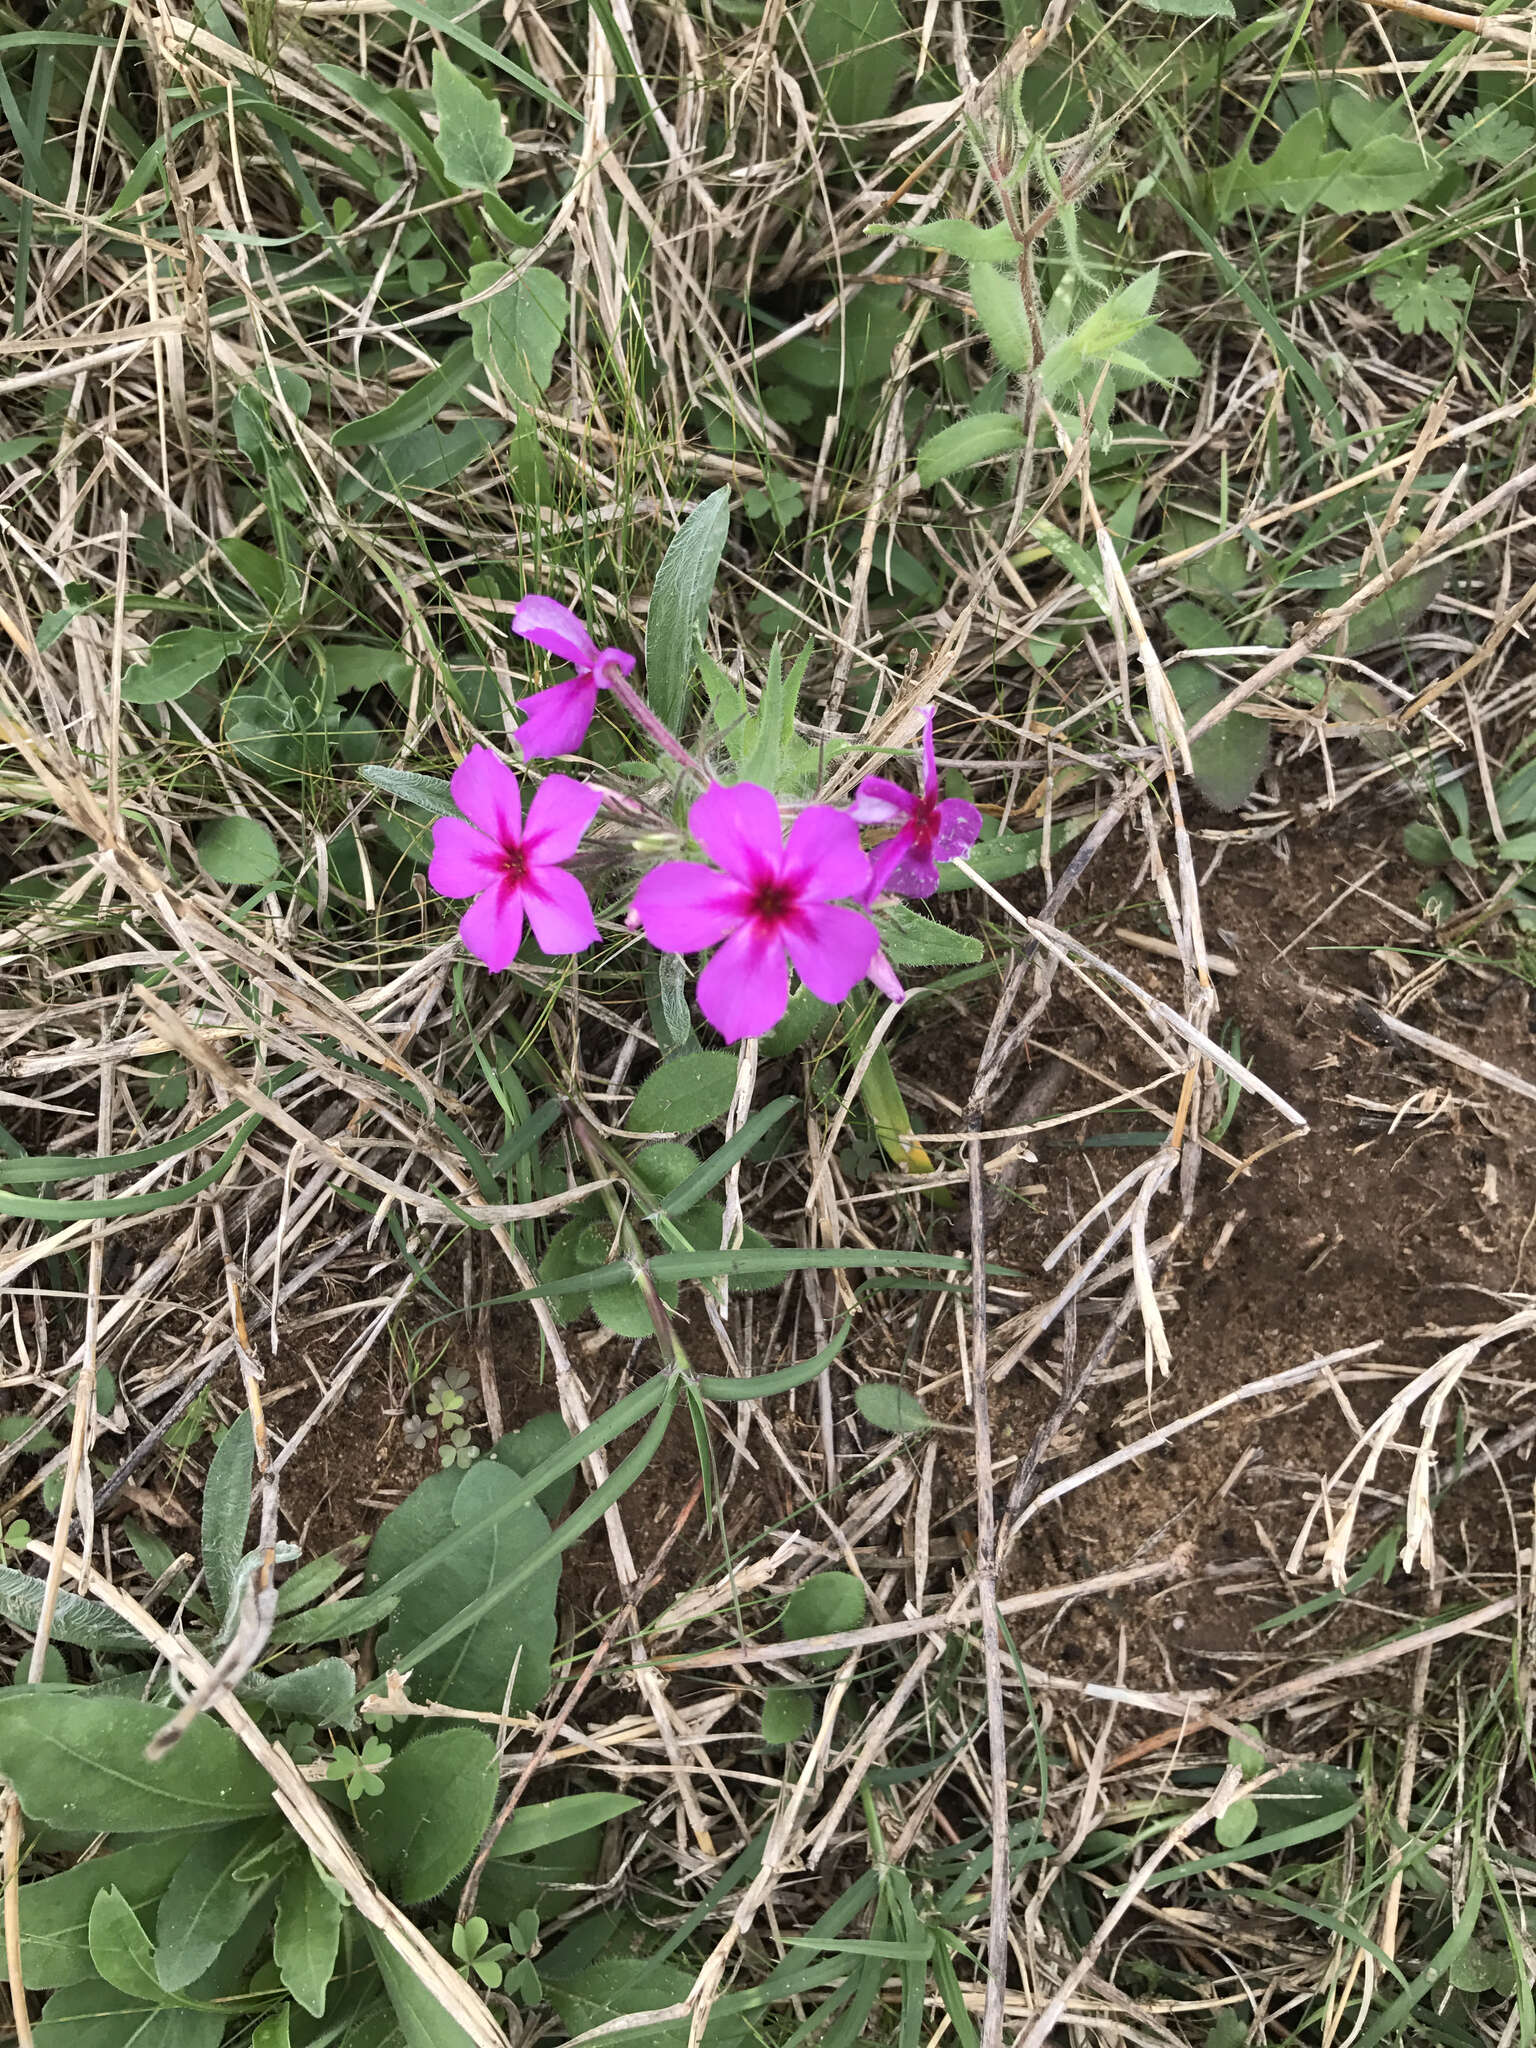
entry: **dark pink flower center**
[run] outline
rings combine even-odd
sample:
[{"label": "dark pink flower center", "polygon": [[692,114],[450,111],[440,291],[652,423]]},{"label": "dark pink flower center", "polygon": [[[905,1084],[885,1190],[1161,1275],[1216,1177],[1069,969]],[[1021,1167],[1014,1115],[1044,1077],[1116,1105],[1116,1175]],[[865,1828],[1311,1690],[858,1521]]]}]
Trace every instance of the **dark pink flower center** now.
[{"label": "dark pink flower center", "polygon": [[778,879],[765,877],[752,886],[750,900],[750,915],[755,920],[772,926],[781,923],[798,908],[798,895],[794,888]]},{"label": "dark pink flower center", "polygon": [[523,883],[527,879],[529,868],[527,856],[522,846],[504,846],[501,850],[501,863],[504,880],[515,885]]},{"label": "dark pink flower center", "polygon": [[941,825],[939,799],[920,791],[916,796],[907,827],[914,841],[920,846],[928,846],[937,839]]}]

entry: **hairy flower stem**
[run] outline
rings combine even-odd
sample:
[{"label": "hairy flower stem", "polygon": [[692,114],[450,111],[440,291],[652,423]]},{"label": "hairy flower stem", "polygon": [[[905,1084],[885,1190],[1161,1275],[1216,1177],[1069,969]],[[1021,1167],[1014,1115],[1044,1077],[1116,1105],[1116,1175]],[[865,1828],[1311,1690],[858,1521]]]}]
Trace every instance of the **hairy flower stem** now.
[{"label": "hairy flower stem", "polygon": [[602,682],[658,747],[706,786],[712,781],[709,773],[656,716],[629,682],[610,667],[601,677]]}]

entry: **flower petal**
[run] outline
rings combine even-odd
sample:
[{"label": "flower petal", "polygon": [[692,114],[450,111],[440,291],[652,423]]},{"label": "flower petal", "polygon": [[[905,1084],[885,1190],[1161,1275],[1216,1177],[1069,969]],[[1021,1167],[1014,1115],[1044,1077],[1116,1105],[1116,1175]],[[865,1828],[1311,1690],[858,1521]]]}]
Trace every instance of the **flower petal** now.
[{"label": "flower petal", "polygon": [[898,824],[904,822],[918,806],[916,798],[900,786],[882,777],[870,776],[862,780],[848,814],[859,825]]},{"label": "flower petal", "polygon": [[881,887],[889,893],[910,898],[926,898],[938,891],[940,876],[929,846],[908,845],[901,848],[900,857],[888,865],[882,877]]},{"label": "flower petal", "polygon": [[523,936],[523,916],[518,886],[504,878],[479,897],[460,921],[460,935],[468,949],[491,971],[498,972],[511,965],[517,954]]},{"label": "flower petal", "polygon": [[925,715],[922,739],[922,748],[924,767],[923,790],[930,800],[938,794],[938,779],[933,735],[934,711],[930,706]]},{"label": "flower petal", "polygon": [[918,842],[915,831],[908,826],[874,848],[870,855],[870,878],[863,897],[864,902],[870,902],[892,887],[891,878],[903,865],[911,860]]},{"label": "flower petal", "polygon": [[784,943],[775,931],[754,923],[743,926],[713,956],[698,977],[697,996],[702,1013],[729,1044],[766,1033],[780,1021],[788,1005],[788,975]]},{"label": "flower petal", "polygon": [[453,773],[450,786],[453,800],[465,817],[502,848],[514,848],[521,843],[522,813],[518,779],[510,766],[487,747],[475,746]]},{"label": "flower petal", "polygon": [[938,827],[934,840],[933,851],[936,859],[942,861],[964,857],[976,843],[982,827],[982,814],[975,805],[964,799],[946,799],[938,805]]},{"label": "flower petal", "polygon": [[589,667],[599,651],[582,620],[566,606],[546,595],[532,594],[521,599],[514,608],[511,624],[514,633],[579,666]]},{"label": "flower petal", "polygon": [[716,945],[736,930],[750,913],[749,897],[740,884],[700,863],[669,862],[657,867],[642,879],[635,893],[633,908],[649,942],[663,952],[684,953]]},{"label": "flower petal", "polygon": [[433,852],[428,872],[429,886],[445,898],[475,896],[493,884],[503,872],[505,857],[501,848],[484,833],[461,818],[437,818],[432,827]]},{"label": "flower petal", "polygon": [[636,667],[636,657],[613,646],[602,650],[597,654],[593,664],[593,672],[600,684],[605,686],[616,680],[626,680]]},{"label": "flower petal", "polygon": [[877,949],[865,976],[873,986],[889,1000],[896,1003],[904,1002],[907,993],[883,949]]},{"label": "flower petal", "polygon": [[524,716],[515,736],[526,760],[554,757],[577,751],[584,740],[596,708],[597,683],[584,674],[568,682],[552,686],[532,696],[516,700],[516,707]]},{"label": "flower petal", "polygon": [[777,801],[767,789],[749,782],[728,786],[714,784],[693,803],[689,815],[689,828],[714,863],[742,882],[751,882],[779,873],[782,856],[783,828]]},{"label": "flower petal", "polygon": [[860,844],[857,823],[845,812],[826,806],[812,806],[801,812],[790,830],[781,871],[784,883],[807,901],[817,902],[861,894],[869,882],[869,861]]},{"label": "flower petal", "polygon": [[816,996],[829,1003],[840,1003],[868,971],[880,943],[875,924],[856,911],[820,903],[803,909],[784,922],[783,929],[791,959],[801,978]]},{"label": "flower petal", "polygon": [[581,838],[603,801],[602,791],[561,773],[546,775],[530,802],[523,834],[523,845],[532,863],[539,866],[563,863],[575,855]]},{"label": "flower petal", "polygon": [[596,942],[599,935],[586,890],[577,878],[559,866],[532,866],[521,890],[521,903],[540,949],[549,955],[576,953]]}]

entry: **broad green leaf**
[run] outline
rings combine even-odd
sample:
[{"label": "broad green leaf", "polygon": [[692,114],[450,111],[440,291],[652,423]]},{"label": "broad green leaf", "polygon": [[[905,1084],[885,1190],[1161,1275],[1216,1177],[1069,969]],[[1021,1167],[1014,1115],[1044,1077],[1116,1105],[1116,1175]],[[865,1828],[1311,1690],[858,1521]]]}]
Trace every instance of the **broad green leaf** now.
[{"label": "broad green leaf", "polygon": [[267,551],[239,537],[232,537],[218,543],[220,553],[274,618],[283,613],[298,597],[301,586],[293,567]]},{"label": "broad green leaf", "polygon": [[[1188,589],[1209,597],[1232,597],[1242,590],[1249,579],[1244,543],[1234,535],[1207,548],[1204,553],[1171,569],[1168,574]],[[1177,554],[1212,539],[1223,530],[1216,513],[1177,506],[1169,511],[1157,544],[1161,555]],[[1231,635],[1227,635],[1216,644],[1227,644]]]},{"label": "broad green leaf", "polygon": [[785,1057],[797,1051],[814,1036],[829,1029],[837,1017],[837,1007],[825,1003],[802,985],[794,990],[784,1016],[771,1032],[762,1039],[760,1048],[762,1057],[772,1059]]},{"label": "broad green leaf", "polygon": [[916,468],[920,483],[926,488],[942,478],[970,470],[983,462],[1016,452],[1023,445],[1025,434],[1024,423],[1012,414],[1001,412],[969,415],[926,438],[917,449]]},{"label": "broad green leaf", "polygon": [[783,1685],[766,1687],[763,1700],[761,1724],[763,1742],[770,1747],[780,1747],[801,1739],[808,1733],[816,1718],[816,1696],[808,1689]]},{"label": "broad green leaf", "polygon": [[352,1667],[339,1657],[326,1657],[295,1670],[273,1676],[263,1673],[253,1674],[240,1685],[240,1695],[262,1705],[284,1720],[297,1720],[317,1726],[351,1728],[356,1725],[355,1678]]},{"label": "broad green leaf", "polygon": [[179,2002],[165,1992],[155,1976],[155,1949],[133,1909],[116,1889],[109,1888],[99,1893],[92,1905],[87,1929],[92,1965],[107,1984],[133,1998],[170,2005]]},{"label": "broad green leaf", "polygon": [[1353,148],[1329,148],[1329,126],[1320,108],[1312,107],[1285,131],[1272,153],[1256,165],[1246,151],[1214,174],[1213,189],[1222,218],[1229,221],[1245,207],[1262,208],[1279,205],[1298,215],[1316,205],[1336,213],[1393,211],[1418,199],[1441,174],[1416,141],[1402,135],[1375,133]]},{"label": "broad green leaf", "polygon": [[121,688],[122,700],[133,705],[151,705],[177,700],[216,673],[222,664],[239,651],[239,642],[227,633],[194,626],[161,634],[151,645],[143,659],[125,671]]},{"label": "broad green leaf", "polygon": [[[566,2029],[573,2035],[626,2016],[682,2003],[692,1989],[693,1973],[672,1962],[656,1962],[646,1956],[607,1956],[572,1974],[545,1982],[545,1994]],[[618,2037],[629,2048],[683,2048],[690,2034],[687,2018],[626,2030]],[[742,2048],[754,2038],[739,2016],[716,2013],[702,2035],[705,2048]]]},{"label": "broad green leaf", "polygon": [[437,1993],[428,1987],[375,1926],[365,1925],[365,1933],[407,2048],[476,2048],[470,2036],[444,2008]]},{"label": "broad green leaf", "polygon": [[[1190,755],[1195,784],[1210,803],[1223,810],[1238,810],[1253,792],[1270,754],[1268,722],[1236,710],[1191,745]],[[1186,726],[1191,726],[1222,701],[1226,693],[1215,673],[1199,662],[1176,662],[1166,674]]]},{"label": "broad green leaf", "polygon": [[1242,1723],[1228,1739],[1228,1761],[1239,1769],[1247,1781],[1260,1775],[1265,1767],[1265,1751],[1261,1732],[1253,1723]]},{"label": "broad green leaf", "polygon": [[201,1533],[203,1566],[211,1601],[218,1616],[226,1616],[236,1586],[238,1567],[245,1553],[245,1538],[249,1522],[255,1453],[252,1417],[247,1409],[229,1426],[210,1463],[204,1489]]},{"label": "broad green leaf", "polygon": [[932,1421],[921,1401],[902,1387],[884,1382],[864,1382],[855,1388],[854,1402],[861,1415],[874,1427],[892,1434],[904,1435],[915,1434],[931,1427]]},{"label": "broad green leaf", "polygon": [[1404,850],[1411,859],[1424,866],[1441,867],[1452,858],[1452,850],[1445,833],[1435,826],[1415,821],[1404,827],[1403,836]]},{"label": "broad green leaf", "polygon": [[420,1735],[392,1760],[381,1797],[367,1801],[359,1816],[372,1867],[404,1904],[417,1904],[440,1893],[468,1865],[491,1818],[497,1780],[496,1753],[492,1740],[477,1729],[460,1726]]},{"label": "broad green leaf", "polygon": [[722,486],[694,508],[671,542],[657,572],[647,615],[645,642],[645,677],[647,698],[653,712],[674,734],[681,730],[719,566],[728,533],[730,510],[730,488]]},{"label": "broad green leaf", "polygon": [[493,1861],[532,1852],[601,1826],[624,1813],[636,1809],[642,1802],[623,1794],[597,1792],[576,1794],[542,1804],[518,1808],[501,1832],[492,1853]]},{"label": "broad green leaf", "polygon": [[628,1118],[628,1127],[635,1132],[670,1132],[686,1135],[722,1118],[730,1107],[737,1083],[737,1056],[716,1050],[677,1056],[652,1072],[637,1091]]},{"label": "broad green leaf", "polygon": [[[142,1649],[145,1640],[133,1626],[97,1602],[62,1589],[58,1592],[51,1625],[52,1640],[91,1650]],[[0,1566],[0,1615],[34,1633],[41,1620],[44,1589],[43,1580],[8,1566]]]},{"label": "broad green leaf", "polygon": [[399,396],[377,412],[346,423],[331,438],[336,449],[377,447],[382,443],[430,424],[444,407],[453,401],[474,376],[477,360],[471,339],[458,341],[436,366],[417,378]]},{"label": "broad green leaf", "polygon": [[[866,1594],[860,1579],[844,1571],[825,1571],[812,1575],[796,1588],[785,1604],[780,1622],[781,1637],[788,1641],[858,1629],[866,1615]],[[839,1663],[842,1653],[831,1649],[808,1654],[806,1662],[827,1669]]]},{"label": "broad green leaf", "polygon": [[174,2010],[134,1998],[95,1976],[54,1993],[33,2029],[34,2048],[217,2048],[227,2027],[227,2016],[219,2011]]},{"label": "broad green leaf", "polygon": [[[530,1415],[521,1427],[500,1439],[491,1454],[521,1478],[572,1442],[563,1417],[550,1409],[541,1415]],[[564,1473],[534,1497],[551,1523],[564,1510],[575,1481],[575,1473]]]},{"label": "broad green leaf", "polygon": [[[335,1966],[340,1933],[341,1905],[309,1854],[301,1854],[284,1878],[278,1897],[272,1956],[285,1988],[303,2009],[317,2018],[325,2012],[328,1988]],[[400,1766],[398,1760],[391,1765],[390,1776]],[[368,1801],[369,1809],[379,1802]]]},{"label": "broad green leaf", "polygon": [[446,176],[462,190],[494,189],[506,177],[514,162],[515,148],[506,133],[502,110],[495,98],[485,92],[440,49],[433,52],[431,89],[438,122],[437,148]]},{"label": "broad green leaf", "polygon": [[1239,1846],[1253,1835],[1258,1825],[1258,1810],[1254,1800],[1248,1797],[1239,1797],[1216,1820],[1214,1829],[1218,1842],[1228,1848]]},{"label": "broad green leaf", "polygon": [[1259,1810],[1266,1835],[1312,1824],[1352,1809],[1359,1793],[1354,1775],[1340,1766],[1310,1761],[1290,1768],[1253,1795]]},{"label": "broad green leaf", "polygon": [[1378,648],[1399,642],[1418,624],[1443,587],[1449,575],[1450,563],[1438,562],[1409,573],[1364,606],[1349,621],[1345,629],[1345,652],[1354,657],[1367,654]]},{"label": "broad green leaf", "polygon": [[[526,268],[514,277],[507,265],[480,262],[471,268],[460,316],[471,326],[474,351],[481,364],[495,374],[511,398],[525,405],[539,402],[552,379],[555,356],[564,340],[569,302],[564,284],[554,273],[539,267]],[[507,284],[493,290],[504,277]]]},{"label": "broad green leaf", "polygon": [[968,274],[972,300],[979,321],[985,331],[999,362],[1008,370],[1022,373],[1035,367],[1034,340],[1020,282],[1016,270],[1004,270],[990,263],[972,263]]},{"label": "broad green leaf", "polygon": [[877,119],[887,112],[907,56],[904,40],[906,25],[898,0],[802,0],[796,18],[800,40],[816,74],[825,110],[832,121],[844,126]]},{"label": "broad green leaf", "polygon": [[98,1894],[114,1887],[134,1911],[153,1904],[163,1894],[190,1848],[203,1838],[200,1832],[163,1835],[78,1864],[65,1872],[22,1885],[20,1896],[22,1978],[28,1989],[45,1990],[82,1982],[97,1974],[90,1958],[88,1929],[91,1909]]},{"label": "broad green leaf", "polygon": [[894,965],[926,968],[975,964],[983,958],[983,944],[971,934],[961,932],[914,908],[901,905],[890,911],[883,911],[876,920],[884,951]]},{"label": "broad green leaf", "polygon": [[160,1986],[168,1992],[182,1992],[211,1967],[227,1941],[241,1925],[261,1892],[263,1883],[237,1874],[263,1842],[279,1840],[276,1830],[267,1835],[247,1822],[203,1834],[189,1849],[163,1897],[156,1920],[154,1970]]},{"label": "broad green leaf", "polygon": [[505,432],[502,421],[478,418],[459,421],[446,431],[431,424],[399,436],[372,451],[361,465],[361,481],[343,477],[338,493],[339,501],[365,512],[377,503],[369,488],[370,484],[404,498],[451,486],[471,465],[484,458]]},{"label": "broad green leaf", "polygon": [[292,2048],[291,2021],[292,2009],[291,2005],[284,2005],[268,2012],[259,2020],[251,2036],[251,2048]]},{"label": "broad green leaf", "polygon": [[1008,227],[1000,223],[985,227],[964,219],[948,219],[913,227],[883,225],[866,228],[866,234],[883,238],[895,233],[916,246],[953,255],[970,262],[1004,265],[1015,261],[1024,252]]},{"label": "broad green leaf", "polygon": [[362,776],[386,794],[413,805],[427,813],[432,818],[458,815],[448,782],[409,771],[369,765],[361,769]]},{"label": "broad green leaf", "polygon": [[1423,146],[1410,135],[1378,134],[1347,152],[1344,164],[1330,171],[1315,202],[1331,213],[1387,213],[1415,203],[1441,176],[1440,167],[1427,157]]},{"label": "broad green leaf", "polygon": [[[497,1591],[549,1537],[549,1523],[537,1506],[528,1501],[491,1520],[494,1511],[523,1491],[523,1480],[499,1461],[484,1459],[467,1471],[434,1474],[384,1519],[367,1560],[369,1587],[400,1594],[398,1606],[378,1644],[378,1666],[413,1670],[413,1697],[482,1711],[501,1712],[509,1676],[516,1670],[510,1710],[524,1711],[542,1699],[549,1687],[549,1662],[556,1634],[555,1600],[559,1577],[559,1558],[501,1597]],[[417,1652],[449,1617],[488,1597],[493,1602],[480,1621],[438,1652],[421,1659]],[[447,1546],[434,1570],[391,1590],[389,1580],[441,1543]],[[474,1527],[476,1518],[488,1518],[488,1527]]]},{"label": "broad green leaf", "polygon": [[0,1693],[0,1773],[10,1780],[28,1817],[53,1826],[90,1832],[155,1833],[201,1825],[208,1826],[271,1811],[271,1786],[267,1776],[224,1727],[205,1716],[196,1719],[169,1758],[151,1764],[144,1755],[146,1745],[172,1716],[169,1709],[138,1700],[95,1696],[71,1688],[41,1687]]}]

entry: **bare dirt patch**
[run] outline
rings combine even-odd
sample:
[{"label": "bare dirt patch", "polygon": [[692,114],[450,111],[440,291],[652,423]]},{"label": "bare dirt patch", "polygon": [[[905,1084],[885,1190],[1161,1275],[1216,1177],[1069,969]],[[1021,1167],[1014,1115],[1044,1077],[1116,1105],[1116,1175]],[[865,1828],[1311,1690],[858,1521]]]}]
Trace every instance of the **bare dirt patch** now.
[{"label": "bare dirt patch", "polygon": [[[1300,1651],[1324,1657],[1390,1633],[1395,1618],[1508,1589],[1518,1540],[1504,1479],[1476,1473],[1452,1487],[1436,1515],[1441,1588],[1401,1571],[1300,1626],[1265,1635],[1260,1627],[1315,1594],[1328,1482],[1398,1387],[1478,1327],[1499,1321],[1527,1274],[1536,1192],[1536,1104],[1390,1039],[1376,1014],[1396,1011],[1487,1062],[1534,1077],[1528,988],[1509,974],[1436,962],[1445,947],[1416,918],[1417,873],[1400,855],[1397,826],[1383,822],[1371,840],[1329,820],[1273,843],[1206,833],[1202,852],[1221,856],[1200,889],[1208,943],[1240,968],[1220,981],[1221,1017],[1240,1026],[1242,1058],[1308,1117],[1309,1131],[1235,1174],[1207,1156],[1191,1220],[1159,1282],[1174,1367],[1147,1387],[1136,1320],[1053,1447],[1041,1475],[1045,1487],[1223,1395],[1324,1354],[1376,1346],[1297,1391],[1242,1403],[1042,1510],[1009,1560],[1004,1592],[1069,1581],[1189,1547],[1189,1567],[1165,1586],[1078,1603],[1036,1636],[1026,1654],[1081,1678],[1178,1689],[1260,1686]],[[1081,1216],[1138,1157],[1104,1140],[1151,1121],[1132,1109],[1037,1146],[1046,1197],[1012,1202],[995,1244],[1040,1301],[1061,1282],[1040,1270],[1068,1212]],[[1530,1402],[1533,1348],[1527,1338],[1479,1358],[1441,1422],[1437,1484],[1442,1487]],[[1056,1402],[1063,1362],[1061,1340],[1045,1341],[996,1389],[994,1427],[1000,1493]],[[1114,935],[1126,930],[1157,937],[1154,914],[1123,909],[1133,878],[1108,866],[1094,876],[1077,923],[1097,949],[1148,987],[1176,997],[1178,971]],[[1399,1514],[1420,1429],[1413,1411],[1366,1494],[1356,1558]],[[1130,1032],[1106,1028],[1090,1065],[1121,1087],[1147,1077]],[[1222,1140],[1241,1159],[1281,1134],[1277,1120],[1247,1099]],[[1106,1022],[1064,987],[1038,1055]],[[1124,1282],[1082,1302],[1078,1354],[1095,1346]],[[1074,1073],[1057,1112],[1108,1092]],[[1302,1532],[1311,1531],[1299,1573],[1287,1568]]]}]

